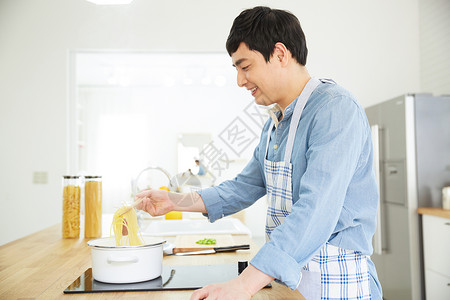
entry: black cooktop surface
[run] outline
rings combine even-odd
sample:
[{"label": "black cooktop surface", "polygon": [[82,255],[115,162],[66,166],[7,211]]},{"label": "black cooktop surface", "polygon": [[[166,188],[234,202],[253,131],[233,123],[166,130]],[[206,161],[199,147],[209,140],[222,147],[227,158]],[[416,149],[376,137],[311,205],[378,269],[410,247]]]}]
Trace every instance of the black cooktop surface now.
[{"label": "black cooktop surface", "polygon": [[192,290],[197,289],[209,284],[227,281],[232,279],[238,276],[238,267],[234,264],[224,264],[220,265],[207,265],[163,266],[162,275],[155,279],[143,282],[136,283],[120,284],[104,283],[93,279],[91,267],[88,269],[67,288],[63,293],[84,293],[107,292],[143,291],[179,290]]}]

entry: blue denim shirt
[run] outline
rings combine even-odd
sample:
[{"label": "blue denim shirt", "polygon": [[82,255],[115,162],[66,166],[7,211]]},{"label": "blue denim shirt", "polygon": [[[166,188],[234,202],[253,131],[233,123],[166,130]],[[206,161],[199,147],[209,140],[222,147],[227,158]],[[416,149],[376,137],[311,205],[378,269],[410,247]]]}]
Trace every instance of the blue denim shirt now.
[{"label": "blue denim shirt", "polygon": [[[312,258],[326,242],[341,248],[359,251],[364,255],[370,256],[372,252],[372,238],[375,231],[378,196],[376,180],[373,165],[373,153],[370,128],[364,110],[350,93],[337,84],[321,83],[311,95],[305,107],[298,126],[291,160],[292,166],[292,183],[293,205],[290,215],[286,217],[285,221],[272,232],[269,242],[265,243],[250,263],[258,269],[282,282],[291,288],[296,290],[301,277],[301,270]],[[260,140],[249,163],[238,176],[217,186],[199,191],[205,204],[210,222],[231,214],[250,206],[267,192],[264,173],[264,159],[268,130],[270,123],[270,118],[263,128]],[[292,113],[297,100],[294,100],[285,110],[285,115],[277,127],[272,130],[267,159],[271,161],[279,161],[283,160]],[[369,259],[369,268],[371,276],[371,290],[373,299],[381,299],[381,290],[373,263]]]}]

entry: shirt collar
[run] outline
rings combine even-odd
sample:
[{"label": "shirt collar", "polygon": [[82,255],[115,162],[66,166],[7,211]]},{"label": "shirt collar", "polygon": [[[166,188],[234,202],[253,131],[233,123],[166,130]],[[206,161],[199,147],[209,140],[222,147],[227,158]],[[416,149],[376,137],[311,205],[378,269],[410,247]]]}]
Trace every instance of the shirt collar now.
[{"label": "shirt collar", "polygon": [[295,107],[296,101],[297,103],[297,97],[294,101],[290,103],[283,112],[278,104],[276,104],[272,107],[268,109],[269,116],[270,116],[274,123],[275,127],[276,129],[280,121],[279,120],[281,115],[283,115],[283,119],[289,118],[292,114]]}]

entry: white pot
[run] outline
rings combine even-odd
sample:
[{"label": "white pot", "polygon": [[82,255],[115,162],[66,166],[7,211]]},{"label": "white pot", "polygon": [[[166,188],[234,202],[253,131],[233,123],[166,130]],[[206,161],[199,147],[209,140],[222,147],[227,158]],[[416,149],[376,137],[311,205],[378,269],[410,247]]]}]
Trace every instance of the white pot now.
[{"label": "white pot", "polygon": [[129,283],[147,281],[159,277],[162,272],[163,244],[166,242],[160,238],[144,236],[144,245],[136,246],[115,246],[115,238],[111,237],[92,240],[87,243],[91,247],[92,265],[92,273],[95,280],[108,283]]}]

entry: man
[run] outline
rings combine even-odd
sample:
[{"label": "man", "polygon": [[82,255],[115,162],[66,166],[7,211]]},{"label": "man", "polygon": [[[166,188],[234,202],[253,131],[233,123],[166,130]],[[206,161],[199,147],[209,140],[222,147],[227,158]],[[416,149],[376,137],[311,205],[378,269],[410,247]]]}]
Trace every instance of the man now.
[{"label": "man", "polygon": [[[307,51],[305,38],[298,19],[289,12],[262,7],[256,7],[242,12],[234,21],[226,45],[237,73],[237,84],[249,90],[258,105],[272,106],[271,117],[265,125],[251,161],[237,177],[189,196],[156,190],[145,191],[137,196],[146,198],[140,207],[153,215],[160,215],[172,210],[199,211],[206,214],[211,222],[250,206],[267,193],[269,205],[266,222],[266,242],[241,275],[231,281],[207,286],[195,292],[190,299],[249,299],[259,290],[274,279],[284,283],[293,290],[297,289],[308,299],[381,299],[381,290],[374,266],[369,257],[372,252],[371,240],[374,233],[378,197],[373,165],[372,145],[369,126],[364,111],[350,93],[330,80],[319,80],[311,77],[306,68]],[[186,199],[194,200],[186,204]]]}]

